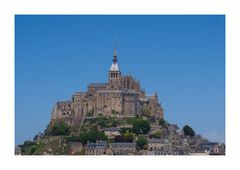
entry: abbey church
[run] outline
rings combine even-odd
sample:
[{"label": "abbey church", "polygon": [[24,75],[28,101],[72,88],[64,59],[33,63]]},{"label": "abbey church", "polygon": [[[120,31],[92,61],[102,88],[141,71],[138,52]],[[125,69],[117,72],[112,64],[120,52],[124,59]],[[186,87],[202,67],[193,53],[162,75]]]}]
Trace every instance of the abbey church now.
[{"label": "abbey church", "polygon": [[115,47],[113,57],[113,61],[109,70],[108,75],[108,82],[104,83],[89,83],[87,92],[77,92],[72,95],[72,99],[68,101],[61,101],[57,102],[53,109],[51,118],[52,120],[59,119],[63,119],[70,125],[78,124],[86,117],[97,117],[99,113],[106,116],[125,117],[129,117],[140,116],[146,113],[153,116],[158,119],[163,118],[163,110],[161,106],[158,101],[158,97],[157,93],[150,95],[146,95],[144,90],[142,89],[139,81],[134,78],[130,75],[122,75],[117,62],[117,52]]}]

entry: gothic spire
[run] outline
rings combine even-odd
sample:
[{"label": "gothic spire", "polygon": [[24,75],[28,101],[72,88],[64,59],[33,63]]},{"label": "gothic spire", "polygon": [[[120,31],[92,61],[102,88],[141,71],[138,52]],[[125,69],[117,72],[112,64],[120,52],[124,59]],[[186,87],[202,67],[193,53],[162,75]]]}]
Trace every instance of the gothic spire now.
[{"label": "gothic spire", "polygon": [[116,48],[114,48],[113,59],[113,63],[116,64],[117,62],[117,52]]},{"label": "gothic spire", "polygon": [[113,57],[113,62],[110,68],[110,71],[119,71],[119,68],[117,62],[117,52],[116,48],[114,48]]}]

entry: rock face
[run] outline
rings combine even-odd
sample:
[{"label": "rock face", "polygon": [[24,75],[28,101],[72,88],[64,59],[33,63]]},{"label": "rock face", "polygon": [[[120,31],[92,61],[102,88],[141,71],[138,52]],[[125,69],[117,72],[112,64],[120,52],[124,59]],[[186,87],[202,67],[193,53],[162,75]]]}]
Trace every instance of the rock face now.
[{"label": "rock face", "polygon": [[121,75],[119,67],[117,63],[117,54],[116,49],[114,49],[113,62],[109,70],[107,83],[92,83],[88,85],[88,92],[77,92],[72,95],[72,100],[66,101],[61,101],[57,102],[52,111],[51,120],[53,121],[57,119],[64,119],[67,124],[75,126],[81,124],[85,117],[95,117],[100,113],[106,116],[129,117],[133,117],[137,115],[145,114],[146,110],[149,112],[147,113],[153,115],[159,119],[163,118],[163,109],[158,101],[158,97],[157,93],[150,95],[146,95],[144,90],[141,88],[140,81],[137,80],[130,75]]}]

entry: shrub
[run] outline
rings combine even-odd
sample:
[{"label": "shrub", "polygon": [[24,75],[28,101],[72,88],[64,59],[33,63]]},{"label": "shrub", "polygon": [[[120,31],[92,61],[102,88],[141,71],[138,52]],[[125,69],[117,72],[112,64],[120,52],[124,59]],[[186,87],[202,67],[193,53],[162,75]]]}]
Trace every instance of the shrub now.
[{"label": "shrub", "polygon": [[189,125],[185,125],[183,128],[184,134],[190,136],[191,137],[195,136],[195,132],[194,131]]},{"label": "shrub", "polygon": [[168,123],[163,119],[160,119],[159,121],[159,125],[163,127],[167,126]]},{"label": "shrub", "polygon": [[126,132],[133,132],[133,129],[129,127],[123,127],[120,129],[120,133],[123,134]]},{"label": "shrub", "polygon": [[158,131],[154,132],[154,133],[150,135],[150,137],[155,138],[160,138],[161,136],[161,131]]},{"label": "shrub", "polygon": [[79,136],[68,136],[64,139],[66,139],[66,141],[71,142],[80,142],[81,141]]},{"label": "shrub", "polygon": [[49,128],[47,132],[47,135],[57,136],[64,135],[69,135],[70,133],[69,127],[64,123],[66,122],[60,121],[56,121],[50,126],[49,127]]},{"label": "shrub", "polygon": [[120,135],[114,137],[114,142],[133,142],[134,138],[134,134],[130,132],[125,132],[124,134]]},{"label": "shrub", "polygon": [[90,142],[96,142],[98,140],[107,140],[107,136],[103,133],[105,132],[99,131],[96,129],[92,129],[89,131],[82,131],[79,136],[79,141],[80,141],[85,144],[89,141]]},{"label": "shrub", "polygon": [[138,150],[142,149],[146,149],[147,145],[147,141],[145,137],[143,136],[139,136],[136,143],[137,144],[137,148]]},{"label": "shrub", "polygon": [[142,119],[138,120],[133,123],[133,129],[134,133],[139,134],[147,134],[150,130],[150,123],[148,121],[144,120],[140,120]]}]

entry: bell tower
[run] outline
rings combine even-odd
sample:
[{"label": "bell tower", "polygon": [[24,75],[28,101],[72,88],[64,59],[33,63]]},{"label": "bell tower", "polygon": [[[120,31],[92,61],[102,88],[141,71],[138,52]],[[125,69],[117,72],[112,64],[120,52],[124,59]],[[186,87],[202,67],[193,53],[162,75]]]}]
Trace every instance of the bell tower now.
[{"label": "bell tower", "polygon": [[121,73],[117,63],[117,52],[116,48],[114,48],[113,57],[113,62],[110,68],[109,73],[109,83],[108,81],[110,89],[112,89],[116,90],[120,89],[121,82],[120,81]]}]

